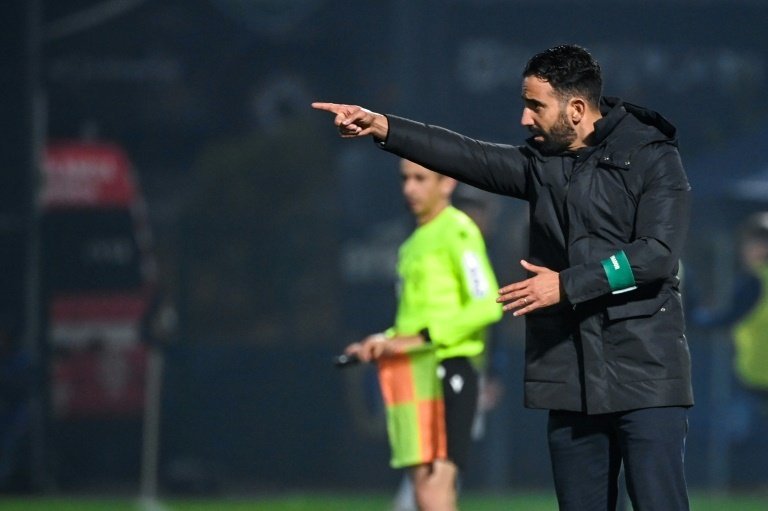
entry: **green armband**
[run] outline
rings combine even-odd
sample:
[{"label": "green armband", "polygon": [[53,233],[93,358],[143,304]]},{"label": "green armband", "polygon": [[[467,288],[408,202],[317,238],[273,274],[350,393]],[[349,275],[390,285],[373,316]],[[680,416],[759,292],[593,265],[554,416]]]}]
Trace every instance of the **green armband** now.
[{"label": "green armband", "polygon": [[609,285],[613,294],[617,294],[633,290],[637,287],[631,267],[624,251],[622,250],[613,255],[609,258],[601,261],[608,280]]}]

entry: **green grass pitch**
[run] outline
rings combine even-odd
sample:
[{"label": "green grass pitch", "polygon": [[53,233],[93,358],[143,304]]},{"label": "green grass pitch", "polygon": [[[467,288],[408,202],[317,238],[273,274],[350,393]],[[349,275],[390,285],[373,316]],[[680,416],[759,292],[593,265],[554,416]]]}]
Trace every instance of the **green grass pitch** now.
[{"label": "green grass pitch", "polygon": [[[223,499],[204,498],[196,499],[161,499],[155,503],[143,503],[137,499],[122,498],[28,497],[0,497],[0,510],[5,511],[335,511],[344,510],[367,511],[389,511],[392,497],[384,494],[353,494],[311,493],[307,492],[273,496]],[[474,511],[556,511],[557,507],[553,494],[521,493],[498,494],[470,493],[462,495],[460,502],[461,510]],[[691,511],[764,511],[768,509],[768,495],[747,494],[741,495],[728,495],[693,492],[691,498]]]}]

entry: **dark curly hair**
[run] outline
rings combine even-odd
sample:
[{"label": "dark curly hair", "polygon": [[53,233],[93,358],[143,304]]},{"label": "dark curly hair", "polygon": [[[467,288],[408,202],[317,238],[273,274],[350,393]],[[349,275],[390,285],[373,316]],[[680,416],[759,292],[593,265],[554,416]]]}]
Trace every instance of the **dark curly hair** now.
[{"label": "dark curly hair", "polygon": [[583,97],[594,107],[598,106],[602,92],[602,80],[601,69],[598,63],[586,49],[576,45],[561,45],[548,49],[533,56],[526,65],[523,72],[523,77],[534,76],[549,82],[554,90],[563,101],[577,95]]}]

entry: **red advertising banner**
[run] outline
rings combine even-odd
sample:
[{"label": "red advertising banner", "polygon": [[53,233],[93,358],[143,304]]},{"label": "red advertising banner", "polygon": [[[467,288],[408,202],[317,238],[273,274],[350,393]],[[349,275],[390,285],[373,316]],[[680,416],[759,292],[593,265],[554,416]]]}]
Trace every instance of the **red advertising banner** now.
[{"label": "red advertising banner", "polygon": [[41,198],[43,208],[112,207],[130,207],[136,199],[137,192],[129,161],[123,150],[117,145],[105,143],[75,142],[55,142],[47,147],[43,162],[43,184]]},{"label": "red advertising banner", "polygon": [[48,340],[51,346],[51,379],[54,417],[61,420],[140,417],[143,410],[146,350],[143,340],[143,326],[151,297],[151,258],[146,219],[139,213],[143,212],[141,195],[133,168],[125,151],[117,144],[74,141],[49,143],[44,156],[40,202],[43,215],[42,232],[48,294]]}]

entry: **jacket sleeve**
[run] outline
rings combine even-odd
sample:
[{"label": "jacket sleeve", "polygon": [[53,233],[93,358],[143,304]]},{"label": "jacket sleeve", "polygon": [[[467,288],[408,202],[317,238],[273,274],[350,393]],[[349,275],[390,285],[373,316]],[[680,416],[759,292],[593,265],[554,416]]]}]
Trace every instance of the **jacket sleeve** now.
[{"label": "jacket sleeve", "polygon": [[471,338],[483,329],[500,320],[503,312],[500,304],[496,302],[498,286],[481,234],[478,230],[472,230],[467,237],[457,236],[451,254],[461,286],[461,309],[456,313],[429,323],[426,328],[433,343],[446,346],[454,345]]},{"label": "jacket sleeve", "polygon": [[616,253],[606,259],[568,268],[560,273],[561,284],[569,301],[576,304],[610,293],[616,294],[669,278],[677,267],[686,238],[690,214],[690,187],[677,151],[674,147],[669,146],[652,163],[637,202],[635,232],[628,244],[616,246]]},{"label": "jacket sleeve", "polygon": [[384,150],[475,187],[491,192],[526,199],[528,156],[525,155],[522,147],[484,142],[470,138],[443,128],[409,120],[388,114],[389,132],[387,139],[376,143]]}]

